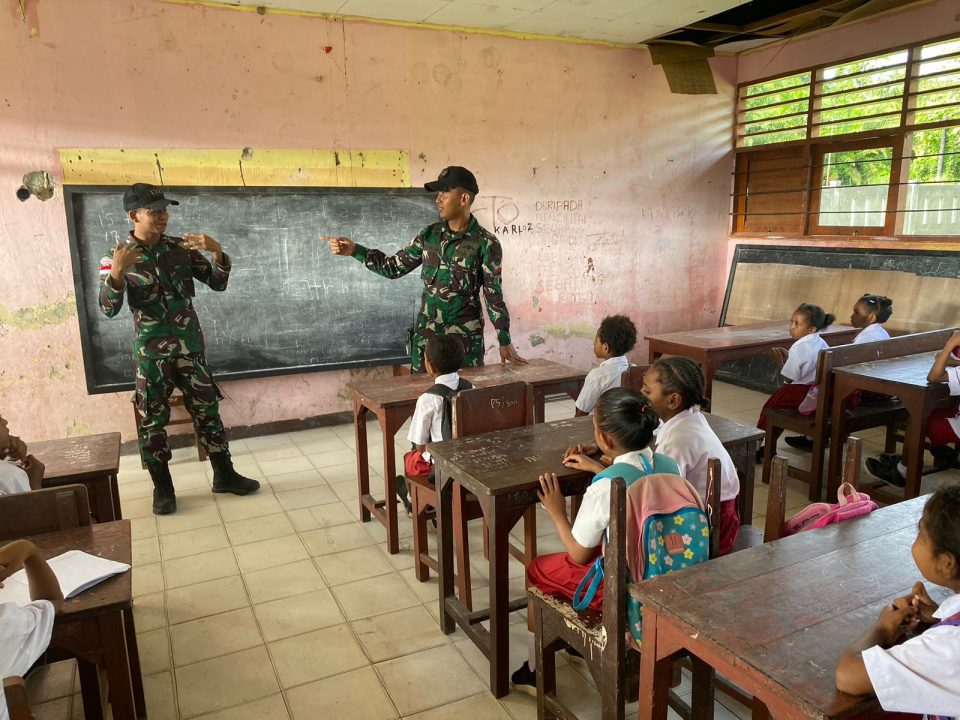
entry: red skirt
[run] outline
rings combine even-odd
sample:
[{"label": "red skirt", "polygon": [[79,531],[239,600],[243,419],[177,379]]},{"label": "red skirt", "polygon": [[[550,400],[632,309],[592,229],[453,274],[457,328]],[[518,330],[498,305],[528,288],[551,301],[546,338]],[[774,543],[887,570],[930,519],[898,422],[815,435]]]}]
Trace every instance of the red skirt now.
[{"label": "red skirt", "polygon": [[721,556],[730,552],[738,536],[741,522],[737,506],[737,498],[725,501],[722,501],[720,507],[721,514],[720,527],[720,543],[719,552]]},{"label": "red skirt", "polygon": [[948,421],[956,418],[960,409],[960,405],[953,408],[947,408],[935,410],[929,416],[926,427],[926,435],[932,445],[946,445],[960,442],[960,439]]},{"label": "red skirt", "polygon": [[786,383],[776,390],[770,397],[764,405],[758,421],[757,426],[760,430],[765,430],[766,424],[766,416],[764,411],[768,408],[798,408],[812,385],[807,384],[791,383]]},{"label": "red skirt", "polygon": [[[581,565],[574,562],[568,553],[562,552],[538,556],[529,564],[526,570],[526,577],[528,586],[533,586],[548,594],[556,593],[568,600],[572,600],[577,587],[592,565],[594,561],[600,554],[599,546],[593,558],[587,565]],[[603,589],[603,580],[589,606],[591,610],[602,611]]]}]

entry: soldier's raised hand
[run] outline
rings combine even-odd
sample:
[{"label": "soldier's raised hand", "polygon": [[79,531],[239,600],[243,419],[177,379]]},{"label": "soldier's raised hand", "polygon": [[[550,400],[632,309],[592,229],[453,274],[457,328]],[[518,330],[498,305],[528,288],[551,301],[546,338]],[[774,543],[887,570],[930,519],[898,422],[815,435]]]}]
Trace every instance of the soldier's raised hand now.
[{"label": "soldier's raised hand", "polygon": [[130,267],[142,261],[142,248],[134,242],[129,242],[118,239],[115,247],[113,251],[113,260],[111,272],[111,276],[117,281],[122,280],[123,273]]},{"label": "soldier's raised hand", "polygon": [[321,236],[321,240],[327,242],[330,246],[334,255],[349,256],[353,256],[357,245],[350,239],[346,237],[332,236]]},{"label": "soldier's raised hand", "polygon": [[221,251],[221,246],[215,239],[203,233],[188,232],[183,234],[184,246],[190,250],[217,252]]}]

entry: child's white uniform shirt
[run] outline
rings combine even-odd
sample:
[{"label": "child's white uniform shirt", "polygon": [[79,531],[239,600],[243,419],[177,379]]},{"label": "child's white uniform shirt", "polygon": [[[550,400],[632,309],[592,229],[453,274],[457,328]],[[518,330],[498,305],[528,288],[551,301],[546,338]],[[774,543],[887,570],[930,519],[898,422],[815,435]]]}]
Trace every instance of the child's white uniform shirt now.
[{"label": "child's white uniform shirt", "polygon": [[29,478],[25,470],[14,463],[4,460],[0,460],[0,495],[4,495],[29,491],[30,489]]},{"label": "child's white uniform shirt", "polygon": [[[55,615],[54,605],[46,600],[38,600],[21,607],[13,603],[0,603],[0,678],[25,674],[36,660],[43,654],[50,642]],[[8,720],[9,716],[3,693],[0,691],[0,720]]]},{"label": "child's white uniform shirt", "polygon": [[[949,367],[945,368],[949,390],[951,396],[960,396],[960,366],[956,367]],[[956,435],[960,438],[960,412],[957,417],[947,420]]]},{"label": "child's white uniform shirt", "polygon": [[[590,548],[600,545],[603,535],[608,528],[610,520],[610,502],[611,482],[610,478],[601,478],[592,483],[585,491],[581,505],[571,531],[574,540],[583,547]],[[639,457],[644,456],[652,469],[654,453],[648,448],[638,451],[631,451],[615,458],[614,463],[626,463],[642,469],[648,466]]]},{"label": "child's white uniform shirt", "polygon": [[605,359],[600,365],[589,372],[584,380],[584,384],[576,400],[576,408],[585,413],[591,413],[598,399],[607,389],[621,387],[620,378],[621,374],[630,367],[626,355]]},{"label": "child's white uniform shirt", "polygon": [[[411,421],[408,438],[411,442],[417,445],[425,445],[430,442],[439,442],[442,438],[442,424],[443,398],[435,394],[423,393],[418,399]],[[454,390],[458,387],[460,378],[458,372],[454,372],[435,377],[435,384],[442,384]],[[423,456],[425,460],[430,461],[430,454],[424,450]]]},{"label": "child's white uniform shirt", "polygon": [[820,350],[828,347],[827,343],[820,337],[819,333],[812,333],[798,339],[789,349],[788,358],[781,371],[782,375],[795,383],[804,384],[813,384],[816,378],[817,363]]},{"label": "child's white uniform shirt", "polygon": [[[867,649],[861,654],[881,707],[888,712],[901,712],[960,717],[960,626],[933,627],[899,645],[886,649],[876,646]],[[934,616],[941,619],[960,613],[960,594],[956,594],[943,602]]]},{"label": "child's white uniform shirt", "polygon": [[857,344],[880,341],[891,338],[885,328],[880,323],[873,323],[864,328],[857,334],[852,342]]},{"label": "child's white uniform shirt", "polygon": [[660,425],[656,432],[656,452],[670,456],[678,463],[681,476],[695,487],[702,498],[706,501],[708,460],[715,457],[721,462],[721,501],[733,500],[738,496],[740,489],[739,479],[732,459],[712,429],[698,406],[692,406],[676,415]]}]

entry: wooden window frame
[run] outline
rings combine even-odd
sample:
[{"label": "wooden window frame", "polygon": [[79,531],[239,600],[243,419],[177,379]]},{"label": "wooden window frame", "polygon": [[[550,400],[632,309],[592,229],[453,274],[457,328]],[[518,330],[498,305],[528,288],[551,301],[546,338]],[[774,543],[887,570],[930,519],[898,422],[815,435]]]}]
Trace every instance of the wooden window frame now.
[{"label": "wooden window frame", "polygon": [[[913,124],[912,119],[920,108],[916,108],[916,98],[928,93],[954,88],[954,86],[919,92],[919,80],[943,74],[956,74],[957,70],[918,76],[921,64],[960,56],[957,51],[925,59],[920,57],[920,50],[929,45],[953,40],[960,41],[960,35],[952,33],[922,41],[840,59],[738,84],[735,104],[736,116],[733,129],[734,165],[731,204],[731,235],[738,237],[772,237],[803,240],[846,239],[945,243],[959,236],[948,235],[901,235],[906,194],[899,191],[907,183],[910,163],[902,160],[913,155],[910,149],[910,134],[918,131],[960,126],[960,118]],[[821,109],[818,89],[825,81],[822,76],[825,69],[903,51],[907,51],[904,78],[886,84],[903,83],[899,124],[895,127],[818,137],[816,133],[822,123],[814,121]],[[855,227],[819,225],[819,214],[823,155],[832,152],[854,151],[876,147],[892,147],[891,167],[884,226]],[[742,168],[746,165],[747,155],[803,147],[807,165],[807,175],[801,207],[785,208],[782,216],[802,214],[802,232],[761,232],[743,229],[749,215],[746,190],[750,171]],[[739,146],[743,95],[745,87],[810,72],[806,135],[803,139],[749,146]],[[884,67],[869,72],[883,72]]]}]

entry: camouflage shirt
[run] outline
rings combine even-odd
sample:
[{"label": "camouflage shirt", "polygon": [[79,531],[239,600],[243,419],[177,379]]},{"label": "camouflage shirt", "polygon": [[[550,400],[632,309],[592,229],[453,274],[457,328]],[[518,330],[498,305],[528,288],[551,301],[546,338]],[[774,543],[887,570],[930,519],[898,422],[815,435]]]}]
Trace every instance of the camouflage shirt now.
[{"label": "camouflage shirt", "polygon": [[502,248],[496,237],[484,229],[472,215],[465,231],[452,233],[445,222],[437,222],[422,229],[410,243],[390,258],[378,250],[357,245],[354,256],[370,270],[390,279],[399,278],[422,265],[421,276],[424,286],[420,312],[428,326],[439,328],[457,325],[465,334],[482,333],[484,323],[480,303],[480,292],[482,288],[488,316],[497,333],[499,346],[511,344],[509,329],[509,314],[502,295],[501,278]]},{"label": "camouflage shirt", "polygon": [[131,231],[129,241],[138,243],[143,250],[142,261],[126,269],[124,286],[117,290],[111,283],[112,255],[101,259],[99,307],[106,316],[113,317],[121,310],[125,293],[134,319],[134,354],[136,358],[158,358],[203,353],[204,342],[200,324],[191,300],[194,295],[194,278],[216,291],[226,290],[230,269],[230,259],[224,253],[222,265],[210,262],[199,252],[186,249],[179,238],[162,235],[159,242],[151,247],[138,242]]}]

